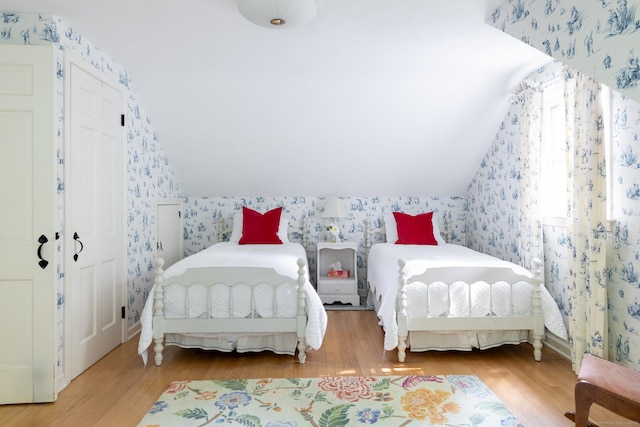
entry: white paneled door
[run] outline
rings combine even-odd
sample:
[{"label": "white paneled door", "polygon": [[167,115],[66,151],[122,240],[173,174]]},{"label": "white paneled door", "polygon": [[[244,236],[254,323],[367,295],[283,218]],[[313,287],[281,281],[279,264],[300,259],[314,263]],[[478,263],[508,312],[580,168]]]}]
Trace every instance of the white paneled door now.
[{"label": "white paneled door", "polygon": [[68,275],[70,342],[70,379],[74,378],[120,344],[123,340],[122,293],[126,279],[125,260],[123,161],[123,128],[121,123],[122,105],[122,93],[113,86],[105,83],[97,76],[72,61],[68,67],[69,79],[69,148],[67,156],[68,165],[65,188],[68,193],[68,202],[66,239],[69,270]]},{"label": "white paneled door", "polygon": [[56,307],[54,247],[54,200],[55,196],[53,110],[52,98],[54,77],[52,49],[48,47],[0,45],[0,195],[1,199],[0,224],[0,404],[36,402],[49,402],[55,400],[55,319]]}]

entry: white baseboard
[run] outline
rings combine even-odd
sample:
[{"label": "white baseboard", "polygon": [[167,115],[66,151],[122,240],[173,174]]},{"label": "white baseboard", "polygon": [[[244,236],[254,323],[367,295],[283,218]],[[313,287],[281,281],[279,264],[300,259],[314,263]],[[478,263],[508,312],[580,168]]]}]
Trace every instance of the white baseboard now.
[{"label": "white baseboard", "polygon": [[127,334],[127,341],[131,339],[141,332],[141,326],[140,322],[138,322],[132,327],[128,329]]},{"label": "white baseboard", "polygon": [[68,383],[64,375],[63,375],[56,377],[56,393],[58,394],[62,391],[67,387]]},{"label": "white baseboard", "polygon": [[551,333],[547,331],[545,335],[545,339],[543,341],[543,345],[547,347],[559,355],[567,360],[571,361],[571,350],[568,341],[562,339]]}]

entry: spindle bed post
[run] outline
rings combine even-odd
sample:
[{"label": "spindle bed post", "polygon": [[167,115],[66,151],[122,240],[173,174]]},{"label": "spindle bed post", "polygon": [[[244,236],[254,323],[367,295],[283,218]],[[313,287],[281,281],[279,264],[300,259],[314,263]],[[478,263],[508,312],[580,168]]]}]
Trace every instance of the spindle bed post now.
[{"label": "spindle bed post", "polygon": [[164,336],[161,324],[164,318],[164,297],[163,276],[164,272],[163,267],[164,263],[164,259],[159,257],[154,260],[155,272],[154,300],[153,313],[153,336],[155,344],[154,348],[156,365],[161,365],[163,358],[162,354],[164,346],[163,347]]}]

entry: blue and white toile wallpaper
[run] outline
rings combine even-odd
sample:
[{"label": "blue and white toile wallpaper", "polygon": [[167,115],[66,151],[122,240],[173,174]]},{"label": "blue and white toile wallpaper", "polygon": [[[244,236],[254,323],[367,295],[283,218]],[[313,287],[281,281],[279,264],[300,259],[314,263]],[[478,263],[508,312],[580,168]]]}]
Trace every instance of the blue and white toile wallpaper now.
[{"label": "blue and white toile wallpaper", "polygon": [[629,98],[640,101],[640,14],[638,10],[639,0],[508,0],[490,14],[487,20],[488,23],[571,67],[584,73],[618,91]]},{"label": "blue and white toile wallpaper", "polygon": [[613,155],[611,160],[613,168],[612,180],[613,184],[612,193],[613,217],[617,222],[614,230],[611,280],[608,293],[609,303],[610,355],[615,354],[615,360],[633,366],[639,371],[640,363],[640,160],[638,156],[640,152],[640,103],[614,93],[612,101],[613,129],[612,136]]}]

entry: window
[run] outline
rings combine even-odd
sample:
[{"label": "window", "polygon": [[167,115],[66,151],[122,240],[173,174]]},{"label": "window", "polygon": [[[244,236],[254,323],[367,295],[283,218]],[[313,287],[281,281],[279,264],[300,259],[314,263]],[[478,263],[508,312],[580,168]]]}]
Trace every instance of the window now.
[{"label": "window", "polygon": [[567,215],[566,183],[567,179],[565,108],[564,106],[563,79],[556,79],[546,86],[543,93],[542,110],[541,183],[541,209],[544,223],[548,223],[558,219],[564,220]]},{"label": "window", "polygon": [[[543,93],[542,106],[541,182],[541,210],[544,224],[551,225],[564,225],[567,214],[566,184],[568,179],[567,162],[566,126],[564,98],[564,81],[559,78],[547,84]],[[601,85],[601,99],[603,135],[606,163],[607,189],[607,218],[613,218],[612,193],[612,146],[611,137],[612,133],[611,104],[611,91],[607,86]]]}]

